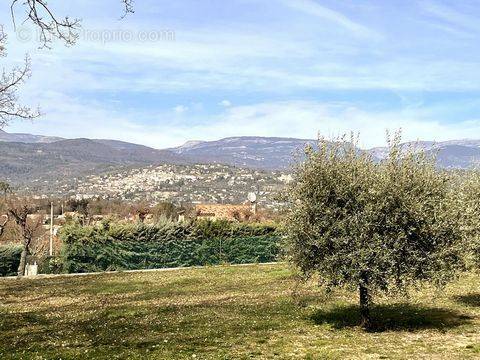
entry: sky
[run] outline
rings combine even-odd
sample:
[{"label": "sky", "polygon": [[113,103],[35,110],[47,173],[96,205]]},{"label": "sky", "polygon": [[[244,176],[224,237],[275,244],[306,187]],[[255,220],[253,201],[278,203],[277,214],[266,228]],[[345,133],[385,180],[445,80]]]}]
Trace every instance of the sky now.
[{"label": "sky", "polygon": [[9,36],[7,57],[0,59],[4,68],[20,63],[28,52],[32,62],[32,76],[22,88],[20,95],[23,103],[34,107],[40,106],[43,116],[32,122],[16,121],[4,130],[74,138],[80,137],[118,139],[159,148],[177,146],[189,140],[212,140],[234,136],[271,136],[304,138],[335,137],[351,131],[360,133],[360,145],[365,148],[385,145],[386,131],[402,130],[404,141],[480,138],[480,1],[347,0],[343,1],[299,0],[135,0],[135,13],[123,18],[120,0],[50,0],[50,4],[57,14],[81,18],[83,27],[76,45],[71,48],[55,41],[50,49],[40,49],[34,29],[20,22],[24,15],[20,4],[16,10],[17,28],[13,29],[9,6],[0,7],[0,20]]}]

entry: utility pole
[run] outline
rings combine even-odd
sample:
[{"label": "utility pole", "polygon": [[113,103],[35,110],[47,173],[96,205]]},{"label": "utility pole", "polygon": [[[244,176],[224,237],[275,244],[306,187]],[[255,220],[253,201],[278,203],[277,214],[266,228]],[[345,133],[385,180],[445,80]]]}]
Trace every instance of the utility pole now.
[{"label": "utility pole", "polygon": [[51,202],[51,210],[50,227],[50,234],[49,251],[49,255],[52,256],[53,256],[53,224],[54,220],[53,218],[54,214],[53,207],[53,202]]}]

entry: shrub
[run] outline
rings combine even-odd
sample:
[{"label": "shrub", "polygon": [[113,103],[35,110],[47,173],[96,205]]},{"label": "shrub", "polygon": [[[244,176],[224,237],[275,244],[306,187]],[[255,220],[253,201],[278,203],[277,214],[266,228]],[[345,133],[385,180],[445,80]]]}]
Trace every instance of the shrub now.
[{"label": "shrub", "polygon": [[18,245],[0,245],[0,276],[13,276],[17,275],[22,250],[22,246]]},{"label": "shrub", "polygon": [[124,270],[212,265],[226,262],[234,264],[275,261],[279,252],[279,236],[274,226],[240,224],[224,221],[204,221],[188,223],[178,223],[164,221],[155,225],[107,223],[100,227],[84,227],[74,224],[64,227],[60,233],[64,244],[60,256],[63,269],[68,272],[92,272],[110,270]]}]

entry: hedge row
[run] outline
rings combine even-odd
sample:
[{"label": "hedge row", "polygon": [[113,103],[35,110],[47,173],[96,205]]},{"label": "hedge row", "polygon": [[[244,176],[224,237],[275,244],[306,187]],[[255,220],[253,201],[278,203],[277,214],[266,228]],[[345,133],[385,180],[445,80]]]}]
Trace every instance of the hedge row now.
[{"label": "hedge row", "polygon": [[13,276],[17,275],[17,273],[20,261],[20,257],[22,250],[22,246],[12,245],[0,245],[0,276]]},{"label": "hedge row", "polygon": [[226,263],[236,264],[274,261],[278,258],[280,237],[274,226],[241,224],[221,221],[202,221],[190,223],[178,223],[166,222],[152,226],[141,224],[124,224],[106,223],[99,227],[84,227],[77,225],[66,226],[61,232],[63,244],[60,260],[62,272],[93,272],[111,270],[126,270],[160,268],[211,265]]}]

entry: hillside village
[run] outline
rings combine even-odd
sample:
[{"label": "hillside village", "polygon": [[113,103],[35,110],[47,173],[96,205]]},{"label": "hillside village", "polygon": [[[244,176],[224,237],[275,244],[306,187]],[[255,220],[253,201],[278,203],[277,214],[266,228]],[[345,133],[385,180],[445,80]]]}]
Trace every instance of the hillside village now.
[{"label": "hillside village", "polygon": [[155,202],[168,201],[177,205],[206,203],[215,204],[240,204],[244,202],[248,193],[252,191],[258,193],[258,206],[274,210],[278,210],[280,203],[277,198],[278,193],[291,179],[290,175],[280,172],[270,172],[234,167],[218,164],[178,165],[163,165],[129,169],[97,175],[90,175],[72,182],[56,183],[55,187],[43,189],[42,198],[55,197],[62,197],[83,199],[100,197],[106,199],[115,199],[132,202],[141,201]]}]

